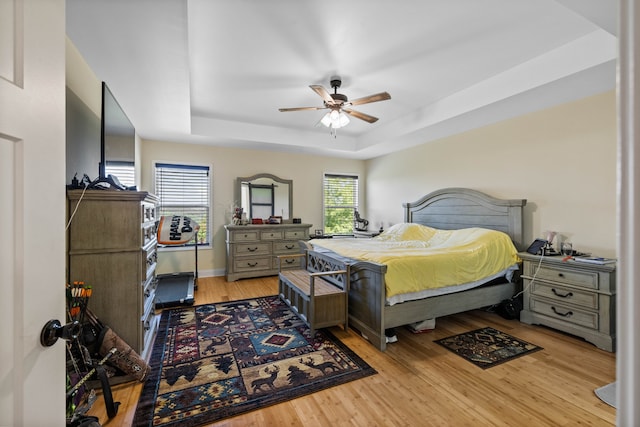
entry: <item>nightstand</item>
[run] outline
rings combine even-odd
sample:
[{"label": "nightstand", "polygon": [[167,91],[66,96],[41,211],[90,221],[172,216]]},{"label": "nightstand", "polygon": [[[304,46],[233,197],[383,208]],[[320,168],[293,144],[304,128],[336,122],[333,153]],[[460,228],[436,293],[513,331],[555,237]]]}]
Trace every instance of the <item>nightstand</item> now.
[{"label": "nightstand", "polygon": [[573,260],[563,261],[561,256],[542,257],[526,253],[518,253],[523,261],[523,271],[522,275],[524,294],[523,309],[519,318],[523,323],[545,325],[583,338],[600,348],[611,352],[615,351],[615,318],[616,271],[615,264],[604,265],[581,263]]}]

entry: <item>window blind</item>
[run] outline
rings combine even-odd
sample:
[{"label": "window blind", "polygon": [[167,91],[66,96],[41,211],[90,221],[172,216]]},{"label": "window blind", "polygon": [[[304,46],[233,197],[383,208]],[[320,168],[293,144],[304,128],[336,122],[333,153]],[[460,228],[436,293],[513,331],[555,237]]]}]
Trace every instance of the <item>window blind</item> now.
[{"label": "window blind", "polygon": [[200,225],[200,230],[198,234],[198,244],[209,244],[210,240],[209,236],[210,188],[209,166],[200,166],[160,163],[155,164],[155,191],[159,199],[159,212],[160,216],[176,215],[189,217]]},{"label": "window blind", "polygon": [[324,234],[353,234],[354,222],[354,211],[358,209],[358,176],[352,175],[330,174],[325,174],[323,182],[323,201],[324,223]]},{"label": "window blind", "polygon": [[130,187],[135,186],[135,168],[133,163],[129,162],[110,161],[105,163],[105,173],[107,176],[110,175],[117,177],[118,181],[125,186]]}]

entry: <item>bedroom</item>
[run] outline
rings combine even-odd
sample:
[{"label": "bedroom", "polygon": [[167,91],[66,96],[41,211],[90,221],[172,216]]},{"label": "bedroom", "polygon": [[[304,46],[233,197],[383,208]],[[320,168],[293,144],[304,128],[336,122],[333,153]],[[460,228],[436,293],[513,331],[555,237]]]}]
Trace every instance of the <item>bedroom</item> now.
[{"label": "bedroom", "polygon": [[[192,145],[186,150],[182,142],[164,142],[144,139],[140,141],[142,167],[141,188],[149,188],[152,180],[149,164],[159,158],[171,158],[186,162],[200,162],[206,159],[214,168],[213,191],[216,196],[213,208],[215,234],[211,253],[202,257],[201,274],[220,275],[224,270],[223,235],[218,231],[225,222],[227,205],[232,199],[233,178],[257,172],[268,172],[294,180],[294,211],[307,222],[320,225],[321,175],[324,171],[358,173],[363,181],[361,202],[368,208],[363,214],[375,224],[382,223],[386,227],[401,220],[401,203],[418,198],[431,190],[449,186],[464,186],[480,189],[499,197],[526,197],[530,204],[525,212],[525,234],[527,241],[540,236],[549,228],[569,236],[577,247],[607,256],[615,256],[616,212],[615,208],[616,142],[615,92],[610,90],[600,94],[452,136],[396,153],[368,160],[341,159],[280,152],[250,150]],[[191,262],[191,258],[178,256],[161,267],[166,271],[181,270]],[[473,153],[461,160],[457,154],[461,152]],[[423,159],[419,166],[414,164],[417,158]],[[91,84],[100,82],[95,77]]]}]

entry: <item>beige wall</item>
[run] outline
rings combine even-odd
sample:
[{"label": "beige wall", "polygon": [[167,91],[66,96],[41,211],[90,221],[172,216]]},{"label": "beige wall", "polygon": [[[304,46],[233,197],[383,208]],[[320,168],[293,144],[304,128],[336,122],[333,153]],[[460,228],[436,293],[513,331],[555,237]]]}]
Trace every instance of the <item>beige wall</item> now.
[{"label": "beige wall", "polygon": [[402,221],[402,202],[414,201],[431,191],[448,187],[468,187],[482,191],[499,198],[523,198],[528,200],[524,213],[524,232],[525,242],[544,235],[546,230],[556,231],[574,243],[576,249],[604,256],[615,256],[616,244],[616,115],[615,92],[603,94],[481,128],[368,161],[366,174],[367,190],[367,209],[371,222],[377,226],[382,222],[385,226]]},{"label": "beige wall", "polygon": [[[235,202],[234,197],[235,178],[241,176],[249,176],[259,173],[269,173],[285,179],[293,179],[293,216],[313,225],[311,229],[320,228],[322,223],[322,180],[324,172],[336,172],[357,174],[364,177],[365,161],[332,158],[294,153],[237,149],[202,145],[141,140],[142,172],[141,189],[154,192],[153,175],[154,163],[158,161],[211,166],[213,173],[212,205],[213,225],[212,230],[213,248],[198,249],[198,264],[200,275],[223,275],[225,267],[225,231],[223,226],[231,221],[230,211]],[[192,250],[178,249],[163,249],[159,255],[158,274],[193,270],[194,257]],[[363,188],[361,194],[361,203],[366,203]]]}]

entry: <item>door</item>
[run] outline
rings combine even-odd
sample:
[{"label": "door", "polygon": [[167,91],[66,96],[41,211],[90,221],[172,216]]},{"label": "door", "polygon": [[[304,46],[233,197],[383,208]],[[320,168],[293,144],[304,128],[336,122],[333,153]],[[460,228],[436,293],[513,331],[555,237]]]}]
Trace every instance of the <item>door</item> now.
[{"label": "door", "polygon": [[63,426],[65,422],[65,347],[62,340],[50,347],[40,345],[40,331],[49,320],[57,319],[64,323],[65,243],[65,0],[0,0],[0,226],[2,238],[0,252],[0,426]]}]

